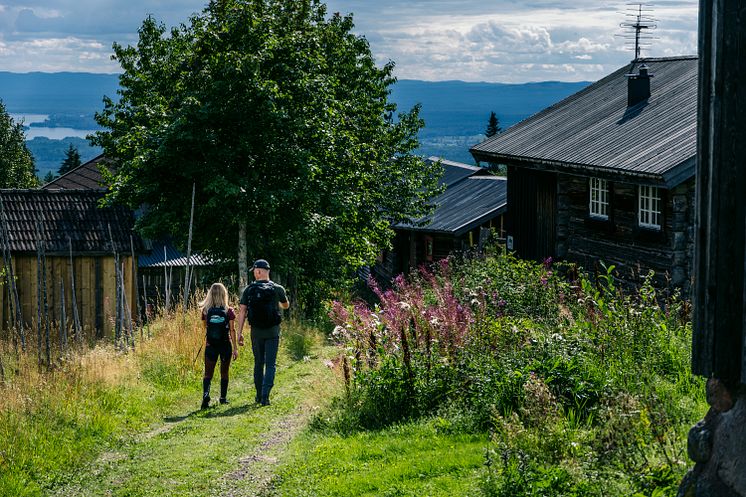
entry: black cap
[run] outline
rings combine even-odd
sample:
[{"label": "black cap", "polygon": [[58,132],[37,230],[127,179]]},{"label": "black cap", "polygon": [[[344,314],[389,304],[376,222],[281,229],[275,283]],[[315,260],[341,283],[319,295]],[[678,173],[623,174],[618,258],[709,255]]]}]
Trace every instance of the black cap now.
[{"label": "black cap", "polygon": [[270,265],[269,264],[266,260],[262,259],[259,259],[254,262],[252,269],[260,268],[261,269],[265,269],[269,270],[270,269]]}]

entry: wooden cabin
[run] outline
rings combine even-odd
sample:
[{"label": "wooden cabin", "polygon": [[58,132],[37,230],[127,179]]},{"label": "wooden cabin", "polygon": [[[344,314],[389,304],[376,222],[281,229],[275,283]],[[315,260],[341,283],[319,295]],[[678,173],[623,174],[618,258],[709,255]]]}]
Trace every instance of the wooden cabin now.
[{"label": "wooden cabin", "polygon": [[470,152],[479,161],[505,164],[508,171],[508,190],[507,246],[522,257],[532,259],[551,257],[576,262],[591,272],[603,264],[616,266],[617,273],[626,281],[636,283],[651,270],[655,270],[657,284],[679,287],[688,295],[691,285],[693,246],[697,97],[697,58],[693,56],[641,59],[623,67],[579,92],[473,147]]},{"label": "wooden cabin", "polygon": [[405,273],[421,264],[440,260],[456,252],[461,252],[482,246],[489,234],[494,233],[499,237],[503,235],[506,204],[507,182],[505,178],[493,175],[483,168],[431,157],[430,161],[440,161],[443,166],[443,174],[440,179],[440,185],[446,189],[432,200],[435,210],[429,215],[408,223],[399,223],[394,226],[395,234],[392,251],[384,251],[375,270],[383,279],[389,279],[397,274]]},{"label": "wooden cabin", "polygon": [[[57,322],[61,321],[63,292],[68,326],[73,322],[71,271],[75,279],[75,300],[83,329],[87,337],[113,336],[116,306],[115,250],[118,254],[122,266],[125,301],[135,317],[137,293],[134,283],[133,260],[143,249],[142,240],[132,232],[134,221],[131,209],[117,206],[101,207],[100,203],[104,195],[103,191],[83,190],[0,190],[0,225],[4,225],[10,257],[13,265],[22,316],[26,328],[30,329],[37,319],[37,280],[39,270],[37,225],[40,229],[44,248],[46,271],[42,276],[46,279],[47,302],[50,321]],[[12,324],[11,305],[11,285],[4,275],[0,300],[0,325],[7,330]]]}]

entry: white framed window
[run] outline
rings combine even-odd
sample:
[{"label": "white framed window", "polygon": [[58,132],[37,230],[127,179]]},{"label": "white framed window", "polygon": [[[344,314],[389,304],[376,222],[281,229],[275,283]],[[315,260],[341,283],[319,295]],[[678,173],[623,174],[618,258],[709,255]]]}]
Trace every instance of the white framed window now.
[{"label": "white framed window", "polygon": [[638,199],[638,213],[639,225],[642,227],[661,230],[661,195],[658,187],[640,185]]},{"label": "white framed window", "polygon": [[597,178],[589,178],[589,189],[590,193],[589,200],[589,212],[591,217],[601,219],[608,219],[608,213],[609,197],[608,184],[606,180]]}]

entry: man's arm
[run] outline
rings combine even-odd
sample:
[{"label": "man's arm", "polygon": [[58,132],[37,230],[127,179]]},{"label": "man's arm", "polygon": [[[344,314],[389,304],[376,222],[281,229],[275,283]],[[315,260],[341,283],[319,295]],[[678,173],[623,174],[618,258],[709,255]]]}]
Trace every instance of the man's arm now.
[{"label": "man's arm", "polygon": [[279,302],[279,307],[284,310],[289,308],[289,298],[288,300],[287,297],[285,302]]},{"label": "man's arm", "polygon": [[238,344],[242,347],[244,344],[244,340],[242,332],[247,312],[247,306],[243,304],[239,304],[238,327]]}]

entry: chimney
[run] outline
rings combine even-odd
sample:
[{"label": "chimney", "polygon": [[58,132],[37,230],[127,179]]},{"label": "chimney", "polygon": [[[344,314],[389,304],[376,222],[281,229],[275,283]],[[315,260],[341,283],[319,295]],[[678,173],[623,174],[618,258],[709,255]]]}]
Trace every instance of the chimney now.
[{"label": "chimney", "polygon": [[650,80],[653,76],[648,73],[648,67],[643,63],[639,68],[639,74],[630,73],[625,75],[628,79],[628,107],[631,107],[649,98],[651,93],[650,88]]}]

